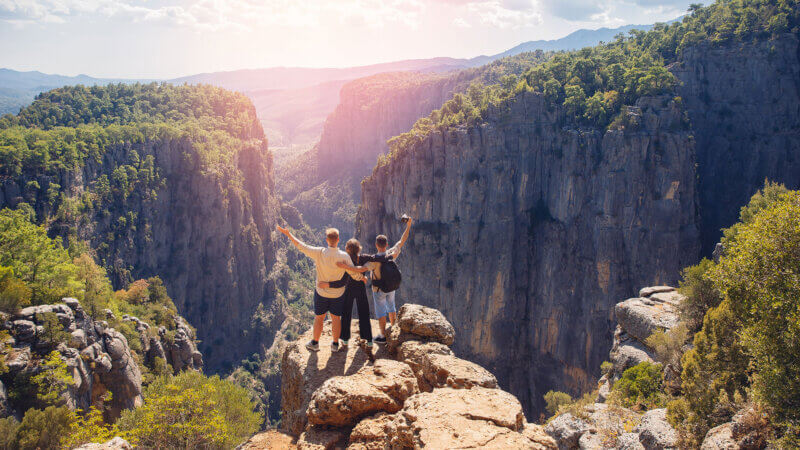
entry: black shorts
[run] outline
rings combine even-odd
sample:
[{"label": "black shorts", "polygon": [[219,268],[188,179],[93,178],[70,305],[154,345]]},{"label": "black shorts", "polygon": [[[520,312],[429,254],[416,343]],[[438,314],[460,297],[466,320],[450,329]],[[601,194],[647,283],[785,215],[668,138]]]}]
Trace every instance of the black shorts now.
[{"label": "black shorts", "polygon": [[343,297],[329,298],[320,296],[315,290],[314,299],[314,311],[315,315],[324,315],[327,311],[332,315],[341,316],[343,312]]}]

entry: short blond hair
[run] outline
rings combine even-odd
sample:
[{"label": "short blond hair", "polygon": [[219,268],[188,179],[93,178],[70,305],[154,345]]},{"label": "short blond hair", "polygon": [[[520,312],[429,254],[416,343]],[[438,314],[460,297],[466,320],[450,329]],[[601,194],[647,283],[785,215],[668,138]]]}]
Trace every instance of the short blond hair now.
[{"label": "short blond hair", "polygon": [[326,238],[329,240],[338,240],[339,238],[339,230],[335,228],[327,228],[325,231]]}]

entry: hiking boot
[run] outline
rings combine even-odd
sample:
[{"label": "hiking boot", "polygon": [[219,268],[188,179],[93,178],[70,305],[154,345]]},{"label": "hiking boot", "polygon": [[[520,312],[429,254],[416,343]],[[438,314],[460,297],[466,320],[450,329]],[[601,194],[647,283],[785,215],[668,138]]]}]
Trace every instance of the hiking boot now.
[{"label": "hiking boot", "polygon": [[378,336],[373,339],[373,342],[377,344],[385,344],[387,341],[385,337],[383,336]]},{"label": "hiking boot", "polygon": [[312,340],[306,344],[306,347],[308,350],[316,352],[319,351],[319,343]]},{"label": "hiking boot", "polygon": [[334,353],[339,351],[340,350],[340,346],[338,342],[333,342],[331,346],[331,352]]}]

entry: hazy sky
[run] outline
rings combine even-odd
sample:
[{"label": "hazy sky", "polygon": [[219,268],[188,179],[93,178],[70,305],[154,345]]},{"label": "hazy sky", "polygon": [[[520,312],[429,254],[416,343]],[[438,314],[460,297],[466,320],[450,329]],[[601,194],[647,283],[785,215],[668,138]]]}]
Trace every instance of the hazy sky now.
[{"label": "hazy sky", "polygon": [[614,27],[626,24],[643,24],[669,20],[683,14],[692,1],[658,0],[264,0],[203,0],[194,2],[158,0],[0,0],[0,67],[73,75],[83,73],[100,77],[166,78],[202,72],[278,66],[341,67],[437,56],[467,57],[498,53],[525,41],[558,38],[580,28]]}]

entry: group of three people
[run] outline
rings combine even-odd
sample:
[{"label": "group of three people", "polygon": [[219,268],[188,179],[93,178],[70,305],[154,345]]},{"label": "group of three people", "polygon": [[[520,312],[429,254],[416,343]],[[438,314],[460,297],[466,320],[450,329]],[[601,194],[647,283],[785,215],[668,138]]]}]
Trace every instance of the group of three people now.
[{"label": "group of three people", "polygon": [[[375,242],[376,254],[361,253],[362,247],[358,240],[352,239],[347,241],[344,252],[338,248],[339,242],[339,230],[330,227],[325,232],[327,247],[318,247],[309,245],[301,241],[285,228],[278,226],[278,230],[289,238],[296,248],[315,262],[316,278],[314,298],[314,309],[315,317],[313,329],[313,339],[305,346],[312,351],[318,351],[326,312],[330,314],[332,325],[332,351],[335,352],[349,344],[353,304],[355,303],[359,318],[359,334],[364,343],[364,349],[371,358],[373,342],[380,344],[386,342],[386,326],[387,318],[393,326],[396,319],[395,290],[388,291],[380,284],[382,267],[397,259],[409,236],[412,220],[408,217],[402,238],[390,249],[386,235],[378,235]],[[375,310],[375,315],[379,322],[380,334],[373,339],[366,282],[368,278],[372,278],[372,287]]]}]

